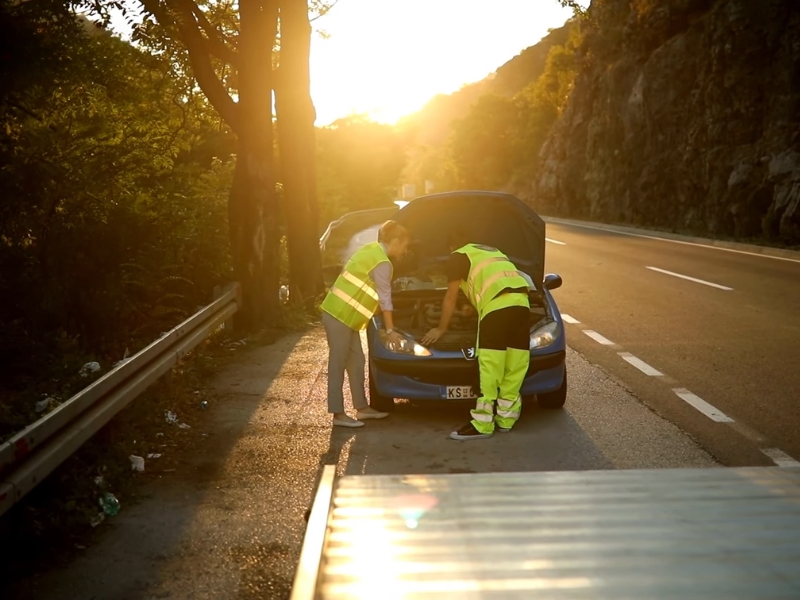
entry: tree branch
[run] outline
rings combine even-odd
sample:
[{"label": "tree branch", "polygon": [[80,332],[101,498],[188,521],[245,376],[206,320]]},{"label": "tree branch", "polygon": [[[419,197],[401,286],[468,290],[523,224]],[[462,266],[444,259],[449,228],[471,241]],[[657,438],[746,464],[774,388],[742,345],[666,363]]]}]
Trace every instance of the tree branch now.
[{"label": "tree branch", "polygon": [[227,45],[224,35],[215,27],[210,22],[207,17],[194,0],[181,0],[190,5],[191,12],[206,35],[208,41],[212,52],[220,59],[234,66],[238,66],[238,54]]},{"label": "tree branch", "polygon": [[335,7],[339,0],[334,0],[329,4],[322,4],[321,8],[319,8],[318,13],[315,17],[309,19],[309,22],[312,23],[318,19],[326,15]]},{"label": "tree branch", "polygon": [[[238,65],[238,54],[228,46],[222,34],[214,28],[205,15],[193,0],[164,0],[165,4],[185,20],[191,21],[198,32],[202,29],[206,36],[201,36],[205,41],[208,47],[208,51],[219,59],[234,65]],[[177,29],[181,32],[180,25],[169,11],[163,10],[158,0],[140,0],[145,9],[154,16],[160,24],[168,29]],[[200,25],[198,29],[198,20]]]},{"label": "tree branch", "polygon": [[41,116],[37,114],[20,103],[12,97],[7,101],[10,107],[14,108],[41,122],[44,122],[44,120]]},{"label": "tree branch", "polygon": [[238,106],[230,96],[227,90],[215,72],[210,58],[211,50],[206,39],[202,34],[189,5],[194,3],[190,0],[167,0],[168,5],[174,6],[178,14],[178,18],[173,20],[188,51],[190,62],[194,76],[210,103],[224,120],[238,135],[241,131]]}]

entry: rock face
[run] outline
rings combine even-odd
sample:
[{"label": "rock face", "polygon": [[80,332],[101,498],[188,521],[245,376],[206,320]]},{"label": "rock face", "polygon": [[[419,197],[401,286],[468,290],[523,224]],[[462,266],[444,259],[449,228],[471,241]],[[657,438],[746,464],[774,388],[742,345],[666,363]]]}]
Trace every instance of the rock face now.
[{"label": "rock face", "polygon": [[[540,153],[541,162],[535,182],[521,193],[542,213],[652,226],[740,238],[762,238],[800,245],[800,0],[595,0],[590,13],[599,25],[587,37],[583,64],[567,106]],[[602,26],[614,18],[620,24],[615,37]]]}]

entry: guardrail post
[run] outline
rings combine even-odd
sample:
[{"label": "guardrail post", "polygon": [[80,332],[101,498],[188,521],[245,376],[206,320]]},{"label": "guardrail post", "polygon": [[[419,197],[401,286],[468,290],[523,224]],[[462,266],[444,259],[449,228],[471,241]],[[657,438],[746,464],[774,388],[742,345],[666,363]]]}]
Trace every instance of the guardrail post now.
[{"label": "guardrail post", "polygon": [[[220,327],[220,328],[224,330],[227,335],[231,335],[233,328],[233,316],[223,322]],[[228,289],[218,285],[213,288],[213,300],[216,300],[222,296],[226,291]],[[238,298],[237,299],[237,303],[239,303]]]}]

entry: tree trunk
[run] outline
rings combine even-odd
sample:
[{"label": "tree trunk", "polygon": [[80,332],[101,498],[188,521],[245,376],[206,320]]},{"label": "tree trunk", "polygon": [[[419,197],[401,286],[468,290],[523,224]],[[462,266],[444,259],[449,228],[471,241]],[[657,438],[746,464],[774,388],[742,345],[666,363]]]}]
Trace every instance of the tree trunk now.
[{"label": "tree trunk", "polygon": [[276,89],[276,105],[283,190],[283,203],[287,226],[291,297],[301,302],[317,296],[324,290],[319,243],[319,212],[317,194],[315,163],[316,159],[314,121],[316,116],[310,93],[309,65],[311,33],[307,0],[280,0],[281,43],[279,74]]},{"label": "tree trunk", "polygon": [[240,0],[241,29],[240,36],[239,100],[238,151],[233,185],[229,199],[229,225],[235,278],[241,283],[243,304],[238,324],[248,329],[257,329],[266,325],[269,318],[278,314],[279,306],[278,296],[280,257],[279,216],[275,184],[272,114],[272,48],[277,29],[277,8],[275,0]]}]

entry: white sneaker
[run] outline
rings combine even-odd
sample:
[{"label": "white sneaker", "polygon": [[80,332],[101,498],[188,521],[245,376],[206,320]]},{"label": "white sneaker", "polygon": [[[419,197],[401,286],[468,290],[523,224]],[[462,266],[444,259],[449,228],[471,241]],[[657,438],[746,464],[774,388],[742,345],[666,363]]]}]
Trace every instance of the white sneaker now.
[{"label": "white sneaker", "polygon": [[333,419],[333,425],[336,426],[354,428],[362,427],[365,425],[362,421],[354,419],[346,415],[345,416]]},{"label": "white sneaker", "polygon": [[357,412],[358,419],[362,420],[367,419],[382,419],[388,417],[389,413],[385,412],[381,412],[371,407],[367,407],[367,408],[359,410]]}]

